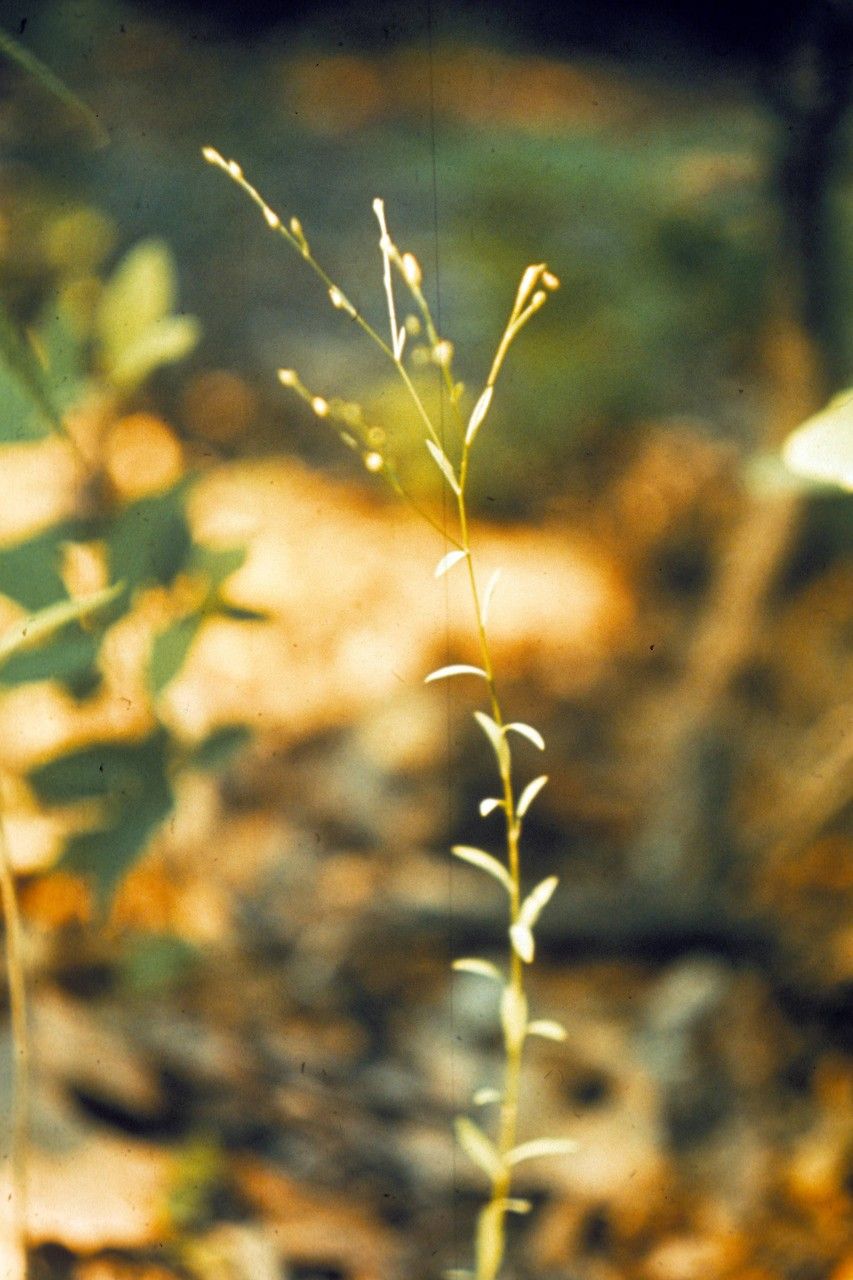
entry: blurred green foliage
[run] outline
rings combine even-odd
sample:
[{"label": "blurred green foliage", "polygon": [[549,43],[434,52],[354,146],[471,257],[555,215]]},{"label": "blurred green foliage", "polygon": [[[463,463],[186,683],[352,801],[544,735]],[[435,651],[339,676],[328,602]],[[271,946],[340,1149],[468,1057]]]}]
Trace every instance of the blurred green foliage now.
[{"label": "blurred green foliage", "polygon": [[[4,447],[37,447],[51,432],[65,432],[65,412],[95,399],[108,422],[128,407],[142,382],[157,366],[181,358],[198,339],[195,319],[172,315],[175,299],[174,266],[165,244],[150,240],[134,247],[96,294],[87,325],[58,299],[48,299],[35,325],[25,330],[4,313],[0,351],[0,467]],[[227,578],[244,562],[244,548],[209,548],[194,541],[186,506],[196,476],[190,472],[152,493],[130,500],[113,490],[98,452],[79,456],[89,471],[79,512],[0,546],[0,592],[28,613],[52,609],[69,595],[61,568],[68,546],[103,547],[109,579],[120,586],[99,614],[106,627],[123,619],[143,592],[172,586],[180,577],[194,582],[193,607],[154,638],[147,679],[154,702],[180,671],[203,620],[218,613],[250,618],[259,616],[234,609],[221,594]],[[159,724],[139,741],[94,743],[45,762],[28,775],[37,798],[46,807],[96,801],[98,825],[71,838],[62,860],[67,868],[91,876],[104,904],[174,806],[174,778],[181,768],[221,768],[248,736],[242,728],[220,730],[190,751]],[[73,617],[40,640],[11,654],[0,668],[0,688],[48,680],[59,681],[77,700],[91,696],[101,684],[100,655],[106,629]]]}]

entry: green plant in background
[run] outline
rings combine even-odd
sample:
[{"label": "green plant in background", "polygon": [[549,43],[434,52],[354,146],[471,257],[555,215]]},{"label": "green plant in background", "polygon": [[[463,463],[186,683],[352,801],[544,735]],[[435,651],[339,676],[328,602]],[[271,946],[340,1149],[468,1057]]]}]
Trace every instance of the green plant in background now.
[{"label": "green plant in background", "polygon": [[[21,616],[0,638],[0,690],[47,680],[59,681],[80,702],[95,694],[102,680],[101,650],[110,628],[126,616],[146,592],[179,586],[176,616],[153,638],[146,678],[155,715],[146,734],[129,740],[95,742],[58,754],[29,771],[26,779],[43,807],[85,804],[96,813],[92,824],[69,839],[60,864],[91,878],[102,908],[174,806],[176,776],[184,769],[220,769],[249,734],[242,726],[227,726],[191,747],[176,741],[156,714],[159,695],[178,674],[204,621],[216,614],[247,619],[258,616],[228,604],[225,583],[246,557],[243,547],[215,548],[194,541],[186,505],[196,476],[184,472],[130,500],[110,484],[100,438],[131,404],[133,395],[155,368],[185,356],[198,340],[196,320],[174,314],[175,275],[170,253],[160,241],[137,244],[123,259],[86,312],[77,315],[61,298],[49,301],[28,331],[15,324],[6,308],[0,311],[0,467],[5,451],[37,450],[51,435],[64,437],[85,478],[76,512],[0,547],[0,594],[17,606]],[[0,814],[0,874],[15,1061],[11,1146],[15,1196],[13,1228],[22,1274],[25,1270],[27,1133],[29,1061],[24,963],[13,868]],[[83,594],[70,593],[63,567],[75,552],[88,554],[111,586]],[[94,434],[70,429],[71,414],[88,412],[96,427]]]},{"label": "green plant in background", "polygon": [[[246,179],[239,165],[208,146],[203,158],[224,171],[258,205],[269,227],[283,236],[322,281],[333,307],[349,317],[393,365],[421,426],[425,447],[449,491],[456,518],[454,532],[412,498],[393,460],[393,441],[382,428],[371,423],[360,405],[312,392],[293,369],[279,370],[279,380],[305,400],[317,417],[332,424],[343,442],[360,455],[367,470],[381,476],[451,545],[434,569],[437,578],[455,570],[468,576],[480,664],[454,663],[428,674],[426,683],[467,675],[485,683],[488,708],[473,713],[495,757],[500,793],[480,801],[481,817],[500,811],[504,818],[505,847],[502,859],[481,848],[456,844],[452,854],[496,880],[507,898],[508,955],[504,969],[479,956],[455,960],[455,971],[498,984],[504,1048],[502,1088],[477,1090],[473,1105],[499,1108],[493,1136],[467,1115],[456,1119],[458,1143],[489,1180],[490,1198],[479,1214],[475,1242],[475,1272],[476,1280],[495,1280],[505,1255],[505,1221],[508,1213],[527,1213],[531,1204],[512,1195],[513,1170],[526,1159],[572,1152],[577,1146],[568,1139],[544,1137],[518,1142],[518,1118],[524,1045],[529,1036],[562,1040],[566,1031],[555,1021],[530,1018],[524,973],[535,957],[535,925],[557,886],[557,877],[550,875],[524,894],[521,858],[521,840],[525,815],[548,779],[543,773],[517,788],[512,745],[520,737],[542,752],[546,746],[538,730],[526,723],[507,721],[501,704],[489,641],[489,612],[498,572],[484,584],[477,574],[470,536],[467,490],[471,460],[493,400],[496,383],[511,344],[560,283],[543,262],[527,267],[522,276],[514,303],[484,385],[469,413],[461,412],[466,389],[453,376],[453,345],[439,334],[423,291],[421,267],[412,253],[401,253],[388,231],[383,201],[376,199],[373,206],[379,225],[383,284],[390,328],[386,341],[315,259],[298,218],[285,223]],[[431,361],[438,368],[453,417],[455,440],[449,450],[413,379],[405,358],[407,339],[424,334]],[[414,305],[413,313],[399,320],[394,278],[400,278]]]},{"label": "green plant in background", "polygon": [[[122,495],[109,482],[97,432],[94,439],[70,437],[85,474],[84,496],[78,511],[0,549],[0,592],[28,612],[48,609],[67,596],[62,566],[71,550],[91,550],[110,582],[120,582],[105,617],[108,624],[119,622],[146,591],[180,587],[177,616],[154,637],[148,665],[148,685],[154,704],[182,667],[205,620],[217,615],[250,620],[257,616],[228,603],[226,582],[246,557],[244,547],[214,548],[194,541],[186,509],[196,475],[184,472],[138,497]],[[55,431],[67,435],[67,415],[78,410],[114,422],[152,371],[187,354],[199,337],[195,319],[174,314],[175,275],[170,253],[160,241],[147,241],[131,249],[102,288],[85,324],[57,299],[47,303],[33,328],[25,333],[7,324],[6,363],[0,366],[0,461],[4,446],[37,445]],[[240,728],[225,729],[191,751],[184,748],[157,722],[145,737],[128,742],[97,742],[48,761],[30,772],[28,780],[45,806],[97,801],[103,824],[71,837],[62,862],[67,868],[92,875],[105,902],[174,805],[174,772],[183,766],[213,768],[247,736]],[[75,698],[84,699],[96,691],[103,677],[98,662],[106,631],[94,632],[72,616],[63,627],[51,629],[40,644],[11,654],[0,670],[0,688],[49,679],[60,681]]]}]

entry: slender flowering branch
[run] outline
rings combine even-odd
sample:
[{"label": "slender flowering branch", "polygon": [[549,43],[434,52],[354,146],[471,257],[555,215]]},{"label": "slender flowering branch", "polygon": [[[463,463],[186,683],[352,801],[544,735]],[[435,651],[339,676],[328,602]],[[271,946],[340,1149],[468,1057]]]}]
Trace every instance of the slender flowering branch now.
[{"label": "slender flowering branch", "polygon": [[[422,288],[421,268],[412,253],[401,253],[389,233],[382,199],[372,204],[379,224],[382,277],[390,331],[389,345],[314,259],[298,220],[291,219],[288,229],[244,176],[238,164],[205,147],[204,158],[226,172],[260,208],[269,226],[281,233],[321,279],[335,308],[344,310],[395,367],[426,430],[425,445],[454,499],[456,534],[450,536],[440,522],[408,495],[391,463],[377,445],[386,438],[380,429],[367,427],[360,407],[312,394],[293,370],[279,370],[279,380],[309,404],[317,417],[330,421],[346,445],[360,452],[366,469],[379,475],[452,545],[435,567],[438,578],[464,563],[470,591],[480,664],[455,663],[428,674],[425,682],[470,675],[485,682],[489,711],[474,711],[475,721],[488,740],[496,761],[500,794],[480,802],[482,817],[500,808],[504,818],[504,858],[472,846],[454,845],[452,854],[496,880],[506,895],[508,956],[504,969],[480,957],[460,957],[453,966],[459,973],[494,982],[500,987],[500,1016],[505,1049],[502,1088],[476,1090],[474,1106],[500,1105],[493,1138],[467,1116],[457,1118],[459,1144],[489,1180],[490,1195],[478,1218],[474,1248],[475,1271],[462,1273],[476,1280],[497,1280],[504,1259],[506,1215],[528,1212],[530,1203],[512,1196],[513,1169],[525,1159],[568,1153],[576,1148],[570,1140],[546,1137],[518,1143],[518,1118],[525,1042],[531,1035],[559,1041],[566,1036],[563,1027],[548,1019],[529,1019],[525,974],[535,955],[535,925],[557,886],[557,878],[549,875],[525,895],[522,886],[521,842],[525,815],[548,779],[541,774],[517,790],[511,740],[521,736],[541,752],[546,746],[539,731],[526,723],[506,721],[500,699],[488,633],[489,610],[499,575],[495,572],[481,591],[470,534],[467,487],[472,454],[493,402],[496,382],[513,341],[559,283],[543,262],[526,268],[484,386],[466,422],[459,409],[463,387],[453,379],[453,344],[440,336]],[[397,270],[423,322],[433,362],[438,365],[459,426],[458,466],[450,460],[403,361],[407,326],[398,324],[393,271]]]}]

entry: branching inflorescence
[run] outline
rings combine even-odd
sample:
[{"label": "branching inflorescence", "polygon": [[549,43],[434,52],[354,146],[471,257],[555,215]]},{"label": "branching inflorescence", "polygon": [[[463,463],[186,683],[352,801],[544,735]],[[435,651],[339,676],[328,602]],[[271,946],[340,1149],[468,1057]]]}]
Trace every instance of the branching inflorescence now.
[{"label": "branching inflorescence", "polygon": [[[480,848],[456,844],[452,854],[498,881],[508,900],[508,957],[504,969],[479,956],[456,959],[455,971],[496,983],[500,990],[500,1015],[505,1050],[502,1089],[477,1089],[472,1100],[475,1107],[499,1107],[493,1137],[466,1115],[456,1119],[458,1143],[489,1180],[491,1194],[478,1219],[475,1244],[475,1270],[453,1274],[496,1280],[505,1255],[505,1221],[508,1213],[527,1213],[531,1204],[512,1195],[513,1169],[527,1159],[573,1152],[576,1144],[563,1138],[539,1138],[518,1143],[518,1118],[524,1045],[530,1035],[563,1041],[566,1032],[558,1022],[530,1018],[524,971],[535,959],[535,925],[557,886],[557,877],[549,876],[523,895],[520,847],[525,815],[548,779],[540,774],[517,791],[511,745],[514,736],[523,737],[541,751],[546,747],[540,733],[527,723],[507,722],[502,711],[489,642],[489,610],[499,570],[482,586],[477,574],[471,545],[466,489],[473,450],[489,412],[501,367],[515,338],[560,283],[543,262],[529,266],[523,272],[515,300],[483,388],[467,419],[460,410],[465,387],[453,378],[453,344],[440,336],[421,286],[422,270],[413,254],[400,252],[388,231],[383,200],[372,203],[379,224],[383,282],[390,332],[387,341],[316,261],[297,217],[285,223],[246,179],[240,166],[207,146],[203,158],[224,171],[257,204],[269,227],[284,237],[324,284],[332,305],[349,317],[392,363],[424,428],[424,442],[455,503],[455,532],[451,532],[407,492],[386,449],[387,434],[368,422],[360,405],[311,392],[293,369],[279,369],[279,381],[306,401],[316,416],[330,423],[346,446],[359,453],[367,470],[383,477],[451,546],[435,568],[436,578],[463,566],[470,586],[480,659],[479,665],[456,663],[427,674],[426,683],[467,675],[485,682],[489,709],[473,713],[494,754],[499,778],[499,794],[480,801],[481,817],[502,810],[505,826],[505,854],[503,860]],[[457,445],[450,457],[404,361],[408,336],[424,334],[431,362],[439,369],[457,430]],[[417,312],[398,322],[394,277],[400,278]]]}]

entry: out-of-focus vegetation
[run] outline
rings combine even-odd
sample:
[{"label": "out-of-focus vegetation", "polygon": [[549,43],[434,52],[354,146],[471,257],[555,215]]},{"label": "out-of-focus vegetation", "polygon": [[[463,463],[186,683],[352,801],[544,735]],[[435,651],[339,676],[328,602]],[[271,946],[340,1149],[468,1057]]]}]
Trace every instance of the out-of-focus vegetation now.
[{"label": "out-of-focus vegetation", "polygon": [[466,1254],[482,1186],[451,1158],[449,1128],[470,1086],[498,1072],[493,1010],[480,995],[448,994],[447,953],[499,954],[504,922],[463,866],[448,883],[446,844],[495,834],[471,816],[485,784],[465,705],[421,690],[423,673],[464,649],[468,618],[453,583],[429,579],[442,548],[370,493],[307,408],[281,396],[274,370],[294,365],[312,389],[355,396],[393,430],[408,483],[431,503],[437,474],[387,372],[295,262],[199,160],[204,142],[238,157],[279,212],[302,217],[319,259],[347,278],[355,300],[381,323],[371,198],[382,194],[401,238],[420,258],[441,332],[457,337],[469,391],[482,384],[521,266],[546,257],[564,282],[534,333],[524,333],[490,412],[491,447],[472,495],[485,562],[505,570],[494,613],[495,647],[515,716],[543,727],[552,777],[528,823],[530,877],[560,869],[561,882],[538,940],[536,1007],[567,1026],[568,1040],[536,1056],[525,1078],[523,1124],[581,1142],[578,1155],[528,1175],[532,1210],[510,1259],[520,1279],[576,1273],[602,1280],[850,1280],[848,1043],[851,743],[849,401],[827,402],[853,375],[849,81],[844,2],[785,6],[766,57],[723,65],[688,47],[671,63],[643,43],[624,56],[615,37],[577,56],[460,12],[335,8],[255,39],[195,11],[103,0],[47,0],[23,13],[0,5],[0,22],[89,104],[110,141],[102,147],[78,109],[14,63],[0,62],[0,481],[0,626],[117,584],[120,593],[93,617],[74,618],[0,667],[0,783],[32,974],[35,1063],[29,1233],[38,1280],[294,1280],[429,1277]]}]

